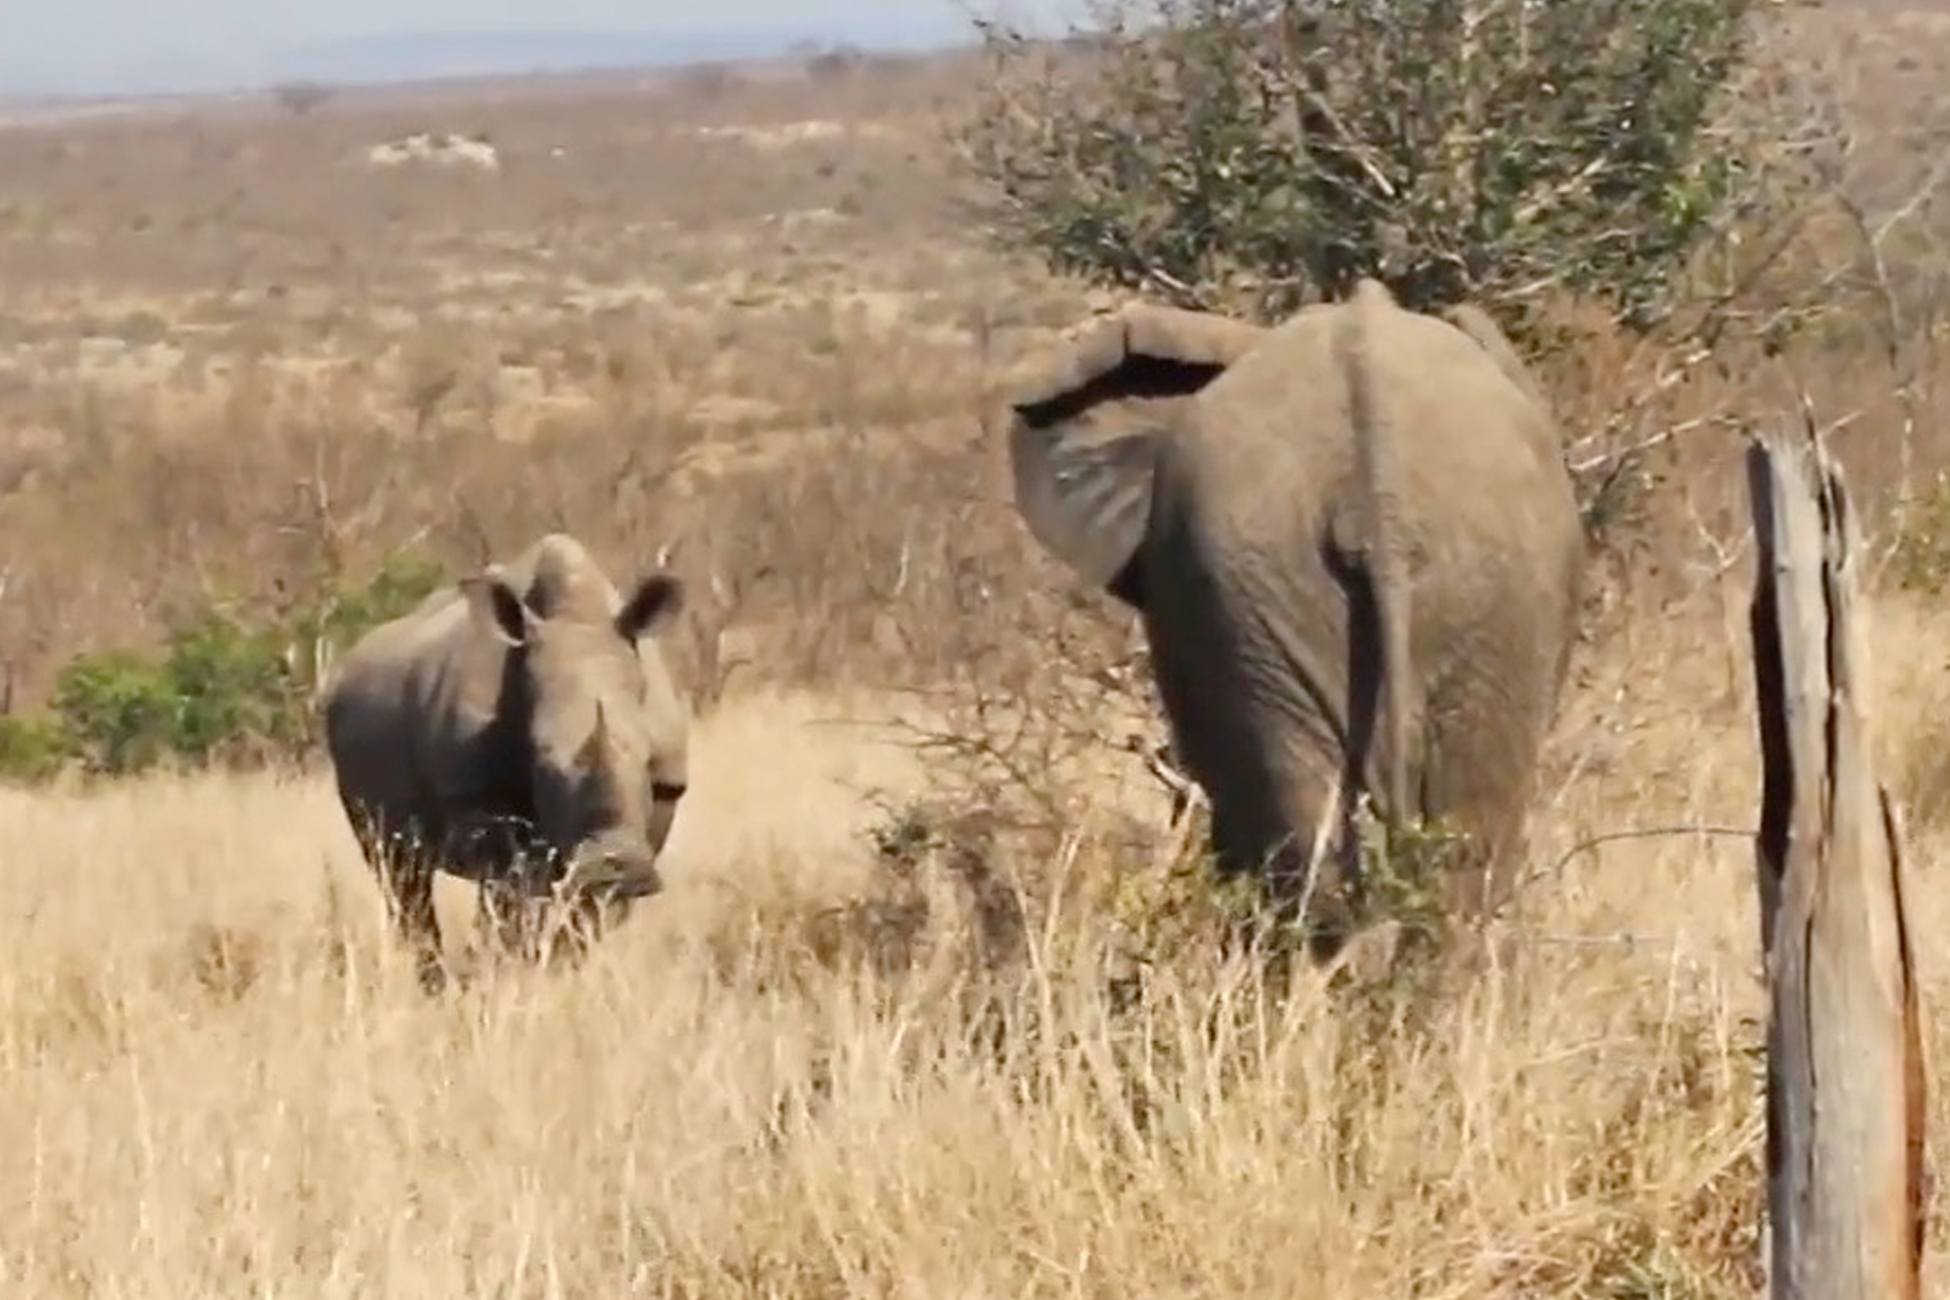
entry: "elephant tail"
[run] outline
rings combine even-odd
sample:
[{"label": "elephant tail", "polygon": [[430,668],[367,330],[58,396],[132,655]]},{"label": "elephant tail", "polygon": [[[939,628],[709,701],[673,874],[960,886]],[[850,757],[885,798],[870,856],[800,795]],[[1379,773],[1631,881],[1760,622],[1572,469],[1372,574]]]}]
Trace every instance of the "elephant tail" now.
[{"label": "elephant tail", "polygon": [[[1358,281],[1340,321],[1339,342],[1348,388],[1357,494],[1361,499],[1368,578],[1382,665],[1377,712],[1387,760],[1382,812],[1389,823],[1397,822],[1408,814],[1409,696],[1412,686],[1409,633],[1411,612],[1399,528],[1397,443],[1383,405],[1384,387],[1377,382],[1373,356],[1375,340],[1385,327],[1383,318],[1397,307],[1388,289],[1378,280],[1364,277]],[[1357,771],[1370,772],[1365,755]]]}]

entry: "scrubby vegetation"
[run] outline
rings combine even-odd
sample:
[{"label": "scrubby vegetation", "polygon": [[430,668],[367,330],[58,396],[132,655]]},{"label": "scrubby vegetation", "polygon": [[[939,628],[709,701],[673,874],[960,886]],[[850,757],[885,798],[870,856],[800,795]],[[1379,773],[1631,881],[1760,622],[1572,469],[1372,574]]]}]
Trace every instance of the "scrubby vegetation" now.
[{"label": "scrubby vegetation", "polygon": [[60,667],[45,711],[0,716],[0,776],[44,781],[74,762],[91,775],[121,777],[143,772],[161,763],[240,766],[309,761],[320,743],[313,706],[331,656],[373,625],[411,609],[444,575],[436,565],[407,555],[394,557],[370,582],[351,591],[315,591],[307,608],[286,612],[283,621],[247,620],[215,603],[192,611],[168,632],[160,654],[124,648],[78,655]]},{"label": "scrubby vegetation", "polygon": [[[1922,863],[1950,830],[1937,591],[1943,579],[1940,182],[1950,23],[1913,11],[1715,7],[1692,4],[1322,6],[1319,40],[1352,41],[1325,91],[1352,180],[1295,146],[1291,105],[1319,51],[1242,1],[1185,0],[1189,31],[1120,29],[1044,53],[1002,36],[982,54],[580,81],[552,92],[339,89],[310,105],[233,103],[0,128],[0,759],[0,881],[0,1142],[0,1278],[35,1296],[233,1293],[813,1295],[1341,1292],[1469,1297],[1743,1296],[1755,1287],[1759,1137],[1750,826],[1757,783],[1742,621],[1751,561],[1736,453],[1742,432],[1808,401],[1834,436],[1869,531],[1889,559],[1874,607],[1885,757]],[[1275,988],[1229,944],[1241,901],[1215,890],[1146,759],[1162,737],[1132,621],[1058,571],[1021,532],[995,434],[994,397],[1028,355],[1130,290],[1266,316],[1365,266],[1413,298],[1478,292],[1533,349],[1595,527],[1588,631],[1543,783],[1529,887],[1496,926],[1498,964],[1469,983],[1385,962]],[[318,767],[309,700],[331,648],[449,575],[559,525],[576,530],[616,574],[667,561],[689,586],[671,657],[701,713],[691,789],[671,847],[671,889],[571,972],[482,971],[452,1001],[420,1001],[375,922],[376,895]],[[491,136],[499,173],[370,165],[370,146],[420,130]],[[1613,182],[1524,208],[1595,162]],[[1411,854],[1399,881],[1404,923],[1427,912]],[[963,200],[984,197],[1009,219],[991,242]]]},{"label": "scrubby vegetation", "polygon": [[[1311,301],[1341,297],[1358,274],[1380,277],[1404,304],[1428,310],[1467,300],[1487,309],[1568,395],[1588,390],[1581,358],[1634,337],[1655,357],[1658,377],[1620,391],[1621,404],[1567,421],[1586,514],[1597,535],[1644,506],[1656,472],[1644,454],[1683,419],[1666,399],[1694,367],[1760,368],[1800,337],[1814,353],[1873,320],[1892,354],[1941,295],[1942,268],[1901,255],[1933,246],[1926,216],[1942,178],[1919,166],[1901,173],[1916,189],[1877,211],[1859,168],[1861,120],[1833,63],[1809,54],[1804,13],[1739,0],[1612,0],[1573,6],[1416,0],[1317,5],[1270,0],[1124,0],[1099,6],[1101,28],[1067,47],[1052,47],[1000,22],[984,28],[990,80],[953,139],[979,186],[969,206],[1001,243],[1094,284],[1270,322]],[[1750,414],[1732,402],[1692,423],[1735,422]]]},{"label": "scrubby vegetation", "polygon": [[1080,55],[997,25],[986,33],[998,74],[962,139],[971,162],[993,191],[984,208],[1009,241],[1043,252],[1055,269],[1204,306],[1275,320],[1308,301],[1342,296],[1357,274],[1380,276],[1404,304],[1423,310],[1469,299],[1501,312],[1553,289],[1596,297],[1639,326],[1669,314],[1675,283],[1697,255],[1782,198],[1780,122],[1734,129],[1724,120],[1731,101],[1761,89],[1752,60],[1758,6],[1739,0],[1607,0],[1574,6],[1417,0],[1321,5],[1268,0],[1152,0],[1103,7],[1104,25]]}]

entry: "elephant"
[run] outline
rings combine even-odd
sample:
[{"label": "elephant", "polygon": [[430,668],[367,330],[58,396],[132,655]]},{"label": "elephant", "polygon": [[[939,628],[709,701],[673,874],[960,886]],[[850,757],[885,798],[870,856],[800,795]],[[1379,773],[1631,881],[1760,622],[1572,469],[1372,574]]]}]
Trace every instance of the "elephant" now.
[{"label": "elephant", "polygon": [[1136,610],[1150,645],[1153,677],[1176,753],[1209,800],[1213,857],[1222,873],[1262,871],[1275,900],[1308,923],[1317,957],[1338,952],[1359,920],[1361,889],[1352,810],[1362,794],[1385,822],[1442,818],[1463,837],[1442,888],[1449,911],[1479,914],[1502,903],[1523,841],[1540,752],[1564,688],[1583,589],[1584,534],[1556,423],[1537,384],[1488,314],[1466,305],[1440,316],[1404,309],[1378,280],[1361,278],[1345,300],[1309,304],[1271,327],[1191,310],[1135,303],[1073,340],[1006,398],[1015,505],[1030,535],[1079,578]]}]

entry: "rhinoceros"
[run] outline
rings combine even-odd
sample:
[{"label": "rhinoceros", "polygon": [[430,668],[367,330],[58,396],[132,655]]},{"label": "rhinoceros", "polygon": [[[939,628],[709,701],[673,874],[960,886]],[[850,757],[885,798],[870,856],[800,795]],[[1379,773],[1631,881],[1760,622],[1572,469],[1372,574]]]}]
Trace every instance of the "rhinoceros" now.
[{"label": "rhinoceros", "polygon": [[341,803],[368,863],[380,880],[398,933],[414,952],[422,986],[434,993],[446,983],[431,884],[437,869],[478,883],[489,900],[508,908],[551,897],[567,904],[574,919],[592,921],[662,889],[657,863],[686,788],[689,709],[672,684],[654,637],[681,609],[685,592],[677,576],[653,569],[623,597],[577,538],[552,532],[512,559],[441,587],[408,613],[371,629],[342,656],[324,689],[324,733]]}]

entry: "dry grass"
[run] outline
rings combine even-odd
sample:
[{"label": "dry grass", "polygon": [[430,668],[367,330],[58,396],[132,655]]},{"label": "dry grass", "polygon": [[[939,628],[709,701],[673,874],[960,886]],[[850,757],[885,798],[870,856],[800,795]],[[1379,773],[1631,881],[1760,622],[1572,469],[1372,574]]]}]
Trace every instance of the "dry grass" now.
[{"label": "dry grass", "polygon": [[[1139,1010],[1116,1011],[1104,991],[1104,913],[1062,910],[1032,939],[1025,997],[1036,1027],[998,1057],[970,1040],[956,1002],[954,939],[892,984],[840,964],[808,977],[805,918],[874,884],[860,834],[869,788],[916,789],[914,758],[861,726],[886,703],[752,696],[712,716],[702,731],[694,798],[672,847],[673,895],[628,923],[580,971],[489,977],[448,1002],[426,1002],[380,938],[361,868],[323,780],[213,777],[141,783],[86,797],[7,797],[0,866],[14,902],[0,928],[0,1134],[17,1157],[0,1166],[0,1273],[16,1293],[40,1295],[392,1294],[933,1295],[1181,1294],[1738,1295],[1751,1287],[1758,1190],[1757,980],[1750,862],[1743,842],[1688,837],[1617,844],[1578,858],[1533,899],[1516,960],[1414,1032],[1305,988],[1282,1014],[1256,1003],[1238,972],[1203,963],[1157,973]],[[1738,658],[1610,702],[1631,663],[1607,659],[1574,703],[1538,861],[1553,862],[1595,831],[1630,824],[1747,822],[1757,777]],[[1943,706],[1927,614],[1894,604],[1877,613],[1887,717]],[[1703,598],[1660,649],[1731,627],[1733,612]],[[1925,876],[1948,827],[1927,817],[1917,844]],[[465,897],[443,896],[451,942],[465,942]],[[1943,908],[1926,887],[1913,921],[1927,935]],[[1031,891],[1048,888],[1042,863],[1009,862]],[[1950,1005],[1926,944],[1925,978],[1935,1008]],[[1915,769],[1914,745],[1890,742],[1891,773]]]},{"label": "dry grass", "polygon": [[[452,999],[423,1000],[378,926],[376,894],[320,774],[154,778],[83,794],[1,792],[0,1159],[0,1286],[15,1295],[785,1296],[1304,1295],[1696,1297],[1752,1294],[1758,1217],[1757,937],[1748,842],[1690,833],[1588,844],[1621,829],[1751,826],[1758,783],[1743,619],[1749,568],[1732,438],[1710,428],[1671,449],[1668,489],[1603,588],[1554,749],[1511,964],[1445,1001],[1407,1006],[1366,984],[1263,1003],[1239,970],[1196,948],[1124,1000],[1125,884],[1164,873],[1163,801],[1117,742],[1154,734],[1127,620],[1073,589],[1020,533],[983,404],[1014,362],[1096,298],[982,250],[953,222],[927,116],[970,68],[918,65],[814,84],[784,76],[592,84],[553,95],[349,94],[300,119],[250,104],[0,130],[0,698],[29,707],[77,650],[153,642],[183,603],[219,592],[259,605],[416,538],[459,564],[566,522],[621,571],[671,543],[694,599],[673,651],[702,708],[692,792],[670,847],[672,889],[571,971],[479,970]],[[1915,835],[1917,933],[1946,918],[1930,879],[1950,831],[1942,612],[1894,591],[1875,602],[1887,765]],[[1890,489],[1950,461],[1927,387],[1913,429],[1869,352],[1837,347],[1798,366],[1825,413],[1861,412],[1838,446],[1877,530]],[[871,832],[918,799],[1040,817],[975,855],[1021,895],[1022,961],[997,961],[984,881],[950,850],[904,867],[875,856]],[[488,131],[504,157],[500,175],[427,175],[360,164],[367,145],[413,130]],[[1643,386],[1657,359],[1605,342],[1556,382],[1574,428]],[[1776,409],[1787,375],[1701,373],[1659,416]],[[996,742],[980,771],[912,740],[946,730]],[[450,945],[467,957],[470,899],[449,884],[440,897]],[[737,630],[753,667],[727,682],[713,659],[720,631]],[[1934,1041],[1950,1000],[1928,944],[1921,945]],[[1914,19],[1899,52],[1916,77],[1936,67]]]}]

